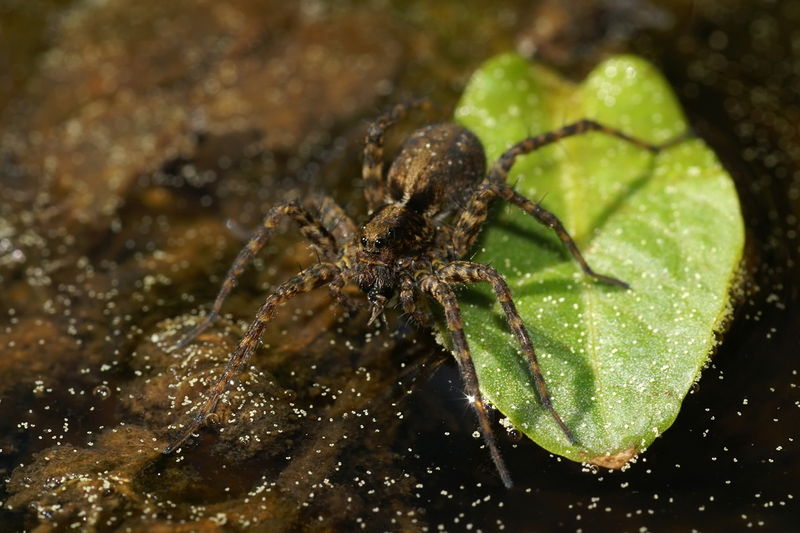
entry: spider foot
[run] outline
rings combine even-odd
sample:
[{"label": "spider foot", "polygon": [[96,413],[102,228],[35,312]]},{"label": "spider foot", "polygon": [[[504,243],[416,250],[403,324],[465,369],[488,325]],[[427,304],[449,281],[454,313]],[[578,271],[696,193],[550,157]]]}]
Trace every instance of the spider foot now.
[{"label": "spider foot", "polygon": [[620,287],[624,289],[631,289],[630,285],[626,282],[614,277],[596,273],[594,272],[587,272],[590,276],[599,281],[607,284],[616,286]]},{"label": "spider foot", "polygon": [[173,351],[177,351],[181,350],[187,346],[212,325],[218,316],[215,312],[211,312],[187,334],[173,346]]},{"label": "spider foot", "polygon": [[554,417],[559,426],[563,433],[566,437],[571,445],[575,445],[579,444],[577,439],[573,433],[557,414]]},{"label": "spider foot", "polygon": [[177,449],[196,431],[205,423],[206,416],[202,413],[195,416],[186,426],[164,449],[161,453],[166,455],[170,454]]}]

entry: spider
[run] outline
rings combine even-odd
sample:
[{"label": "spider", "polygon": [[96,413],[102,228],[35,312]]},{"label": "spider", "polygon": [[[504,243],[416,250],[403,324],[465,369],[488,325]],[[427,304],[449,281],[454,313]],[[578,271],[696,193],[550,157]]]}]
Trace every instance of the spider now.
[{"label": "spider", "polygon": [[[498,448],[467,341],[453,285],[489,282],[500,304],[508,324],[528,364],[539,400],[571,444],[578,441],[554,407],[529,334],[515,306],[507,282],[493,267],[463,259],[467,255],[485,223],[491,201],[501,199],[510,202],[553,230],[587,276],[610,285],[628,289],[626,282],[593,271],[557,216],[515,191],[505,180],[517,157],[567,137],[593,132],[605,133],[655,153],[676,141],[657,146],[591,120],[581,120],[552,131],[523,139],[506,150],[488,170],[483,145],[471,131],[454,123],[440,123],[419,128],[408,137],[384,178],[383,144],[386,131],[412,109],[425,105],[424,98],[398,104],[371,123],[366,136],[362,173],[369,216],[359,228],[331,198],[317,195],[310,200],[312,210],[293,202],[273,206],[231,265],[210,312],[175,347],[181,349],[212,325],[240,274],[269,239],[281,219],[289,217],[318,253],[320,260],[284,282],[267,297],[197,413],[163,451],[170,454],[203,425],[215,409],[221,397],[255,349],[264,328],[279,306],[301,293],[327,285],[334,299],[343,306],[367,305],[372,309],[368,325],[381,315],[396,292],[402,309],[417,321],[430,326],[432,316],[418,306],[420,295],[426,295],[442,306],[455,357],[467,395],[477,415],[483,438],[504,486],[511,488],[512,481]],[[343,290],[348,284],[356,284],[367,298],[357,301]]]}]

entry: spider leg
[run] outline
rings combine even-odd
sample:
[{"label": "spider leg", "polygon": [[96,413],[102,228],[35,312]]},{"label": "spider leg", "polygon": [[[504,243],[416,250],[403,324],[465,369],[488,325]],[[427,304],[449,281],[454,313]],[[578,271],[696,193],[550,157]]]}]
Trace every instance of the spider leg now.
[{"label": "spider leg", "polygon": [[452,338],[454,354],[463,380],[466,392],[477,414],[482,434],[496,468],[505,486],[511,488],[513,484],[508,470],[501,456],[495,440],[484,399],[480,391],[477,375],[463,328],[463,323],[459,306],[454,293],[447,283],[433,276],[428,276],[422,280],[420,287],[423,291],[430,294],[444,309],[447,327]]},{"label": "spider leg", "polygon": [[583,256],[574,240],[556,215],[520,194],[504,183],[498,183],[487,181],[482,184],[473,194],[467,207],[459,216],[455,224],[456,228],[453,236],[452,255],[463,258],[468,252],[476,240],[487,217],[489,205],[493,199],[499,197],[517,206],[554,231],[586,275],[603,282],[625,288],[630,288],[627,283],[614,277],[598,273],[593,270]]},{"label": "spider leg", "polygon": [[363,157],[362,176],[365,183],[365,197],[367,201],[369,214],[383,203],[384,196],[383,171],[383,149],[385,132],[399,120],[403,118],[410,110],[421,107],[427,104],[427,99],[415,99],[397,104],[390,110],[370,124],[366,137]]},{"label": "spider leg", "polygon": [[221,396],[232,382],[255,349],[266,324],[273,316],[277,307],[299,294],[307,292],[328,282],[341,272],[333,263],[319,263],[303,271],[281,284],[266,300],[259,309],[255,319],[249,327],[236,349],[230,357],[224,369],[210,390],[210,394],[200,410],[164,450],[163,454],[169,454],[177,448],[204,423],[207,418],[214,410]]},{"label": "spider leg", "polygon": [[527,154],[547,145],[568,137],[585,134],[591,132],[600,132],[617,138],[654,153],[674,145],[688,137],[688,133],[683,134],[662,144],[654,144],[634,137],[618,129],[607,126],[593,120],[583,119],[552,131],[529,137],[518,142],[504,152],[490,170],[489,175],[489,180],[498,183],[505,183],[507,175],[514,163],[517,156]]},{"label": "spider leg", "polygon": [[500,186],[495,183],[484,181],[472,194],[464,210],[460,212],[454,222],[454,230],[452,235],[451,256],[458,258],[464,257],[468,253],[478,236],[488,216],[488,209],[491,202],[500,195]]},{"label": "spider leg", "polygon": [[344,209],[335,202],[331,197],[324,195],[314,196],[314,202],[319,212],[321,225],[331,233],[340,247],[351,240],[357,229],[355,224],[349,216],[345,213]]},{"label": "spider leg", "polygon": [[487,265],[465,261],[456,261],[448,264],[436,272],[437,276],[446,282],[467,284],[481,282],[489,282],[505,314],[507,322],[517,340],[528,363],[538,396],[542,404],[572,444],[577,442],[574,436],[554,407],[531,340],[513,301],[510,289],[504,279],[494,268]]},{"label": "spider leg", "polygon": [[490,170],[487,178],[473,194],[464,210],[456,220],[451,251],[451,256],[462,257],[466,255],[476,239],[487,217],[489,205],[494,198],[499,197],[516,205],[534,217],[541,223],[553,229],[586,274],[598,280],[625,288],[630,288],[627,283],[616,278],[597,273],[589,266],[573,239],[566,230],[560,220],[552,213],[518,193],[506,184],[506,179],[518,156],[527,154],[547,145],[568,137],[579,135],[594,131],[613,136],[654,153],[674,145],[688,137],[688,132],[662,144],[652,144],[592,120],[584,119],[549,132],[523,139],[504,152]]},{"label": "spider leg", "polygon": [[[337,244],[334,238],[323,225],[314,218],[306,209],[295,203],[287,203],[273,207],[264,218],[260,226],[254,231],[247,244],[239,253],[229,269],[211,310],[201,322],[197,325],[182,339],[175,345],[174,349],[182,349],[196,338],[212,324],[218,316],[222,305],[236,283],[237,279],[242,272],[267,242],[282,217],[289,217],[297,224],[302,234],[319,252],[327,260],[334,260],[338,252]],[[315,202],[320,206],[320,213],[327,206],[326,212],[330,212],[330,205],[334,201],[321,198],[315,198]],[[352,220],[347,219],[352,226]]]},{"label": "spider leg", "polygon": [[614,277],[595,272],[588,264],[571,236],[556,215],[507,186],[503,185],[505,199],[517,206],[532,216],[542,224],[552,229],[578,263],[585,274],[602,282],[618,286],[626,289],[630,288],[629,284]]}]

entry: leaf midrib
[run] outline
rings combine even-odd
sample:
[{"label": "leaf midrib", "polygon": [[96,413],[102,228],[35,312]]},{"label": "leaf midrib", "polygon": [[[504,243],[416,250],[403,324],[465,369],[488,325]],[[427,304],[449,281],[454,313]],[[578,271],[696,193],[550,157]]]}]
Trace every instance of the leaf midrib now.
[{"label": "leaf midrib", "polygon": [[[584,169],[576,162],[581,161],[580,155],[573,152],[575,141],[579,143],[584,136],[567,139],[565,143],[557,145],[558,174],[563,177],[558,182],[564,202],[564,217],[562,221],[575,240],[583,254],[587,255],[594,236],[593,228],[587,228],[585,215],[586,197],[585,188],[578,181],[582,178],[578,174]],[[594,401],[591,408],[594,413],[587,413],[602,420],[609,420],[604,403],[597,395],[603,388],[601,366],[598,356],[598,333],[596,315],[597,297],[593,289],[584,276],[575,286],[578,293],[578,299],[581,303],[580,307],[581,323],[585,325],[586,336],[581,336],[586,361],[594,378]],[[561,99],[563,106],[553,107],[559,112],[551,113],[552,117],[562,116],[566,118],[565,124],[586,117],[582,106],[574,105],[580,90],[577,85],[572,85],[570,97]],[[609,442],[609,431],[606,424],[594,424],[600,431],[593,436],[593,441]],[[575,109],[579,110],[580,117],[573,116]],[[564,124],[551,124],[554,129]]]}]

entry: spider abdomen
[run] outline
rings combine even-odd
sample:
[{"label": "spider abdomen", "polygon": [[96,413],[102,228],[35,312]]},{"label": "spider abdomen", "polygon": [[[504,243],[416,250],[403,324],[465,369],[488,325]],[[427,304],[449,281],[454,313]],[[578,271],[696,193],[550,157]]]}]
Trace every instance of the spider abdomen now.
[{"label": "spider abdomen", "polygon": [[486,175],[486,159],[482,144],[472,132],[458,124],[442,123],[427,126],[416,130],[406,141],[391,166],[387,178],[387,202],[400,203],[414,211],[428,216],[445,215],[466,203],[470,195]]}]

